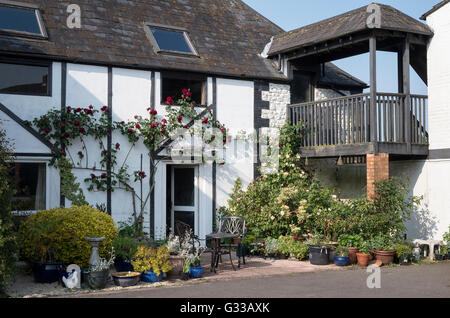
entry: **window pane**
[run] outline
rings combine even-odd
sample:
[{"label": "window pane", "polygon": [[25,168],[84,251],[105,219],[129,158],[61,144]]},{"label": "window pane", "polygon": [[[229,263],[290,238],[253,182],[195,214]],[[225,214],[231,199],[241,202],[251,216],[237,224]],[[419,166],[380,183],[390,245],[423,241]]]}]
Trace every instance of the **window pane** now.
[{"label": "window pane", "polygon": [[195,200],[194,195],[195,191],[194,178],[194,168],[188,168],[184,169],[174,169],[174,206],[195,206]]},{"label": "window pane", "polygon": [[16,193],[13,198],[12,205],[12,211],[20,211],[41,210],[46,208],[46,190],[45,192],[46,184],[46,168],[45,164],[31,163],[15,163],[12,168],[11,175],[13,179],[16,191]]},{"label": "window pane", "polygon": [[161,50],[173,51],[185,53],[193,53],[190,47],[186,41],[184,34],[184,32],[180,32],[164,30],[160,29],[151,29],[153,35],[158,45]]},{"label": "window pane", "polygon": [[162,98],[161,102],[165,103],[168,96],[172,97],[175,101],[181,98],[183,88],[184,89],[190,89],[192,94],[192,99],[196,105],[201,105],[205,104],[203,93],[204,81],[198,80],[193,80],[179,79],[167,77],[164,74],[162,77]]},{"label": "window pane", "polygon": [[48,95],[49,93],[48,85],[49,67],[43,66],[37,66],[13,64],[0,63],[0,93],[24,94],[41,95]]},{"label": "window pane", "polygon": [[[188,225],[189,225],[192,230],[193,233],[195,233],[195,214],[194,212],[176,211],[174,213],[174,224],[175,224],[179,221],[180,221]],[[181,236],[184,233],[177,233],[177,228],[175,225],[175,235]]]},{"label": "window pane", "polygon": [[5,30],[11,30],[21,32],[33,33],[34,34],[41,35],[41,31],[38,22],[36,13],[34,9],[16,8],[4,6],[0,6],[0,29]]}]

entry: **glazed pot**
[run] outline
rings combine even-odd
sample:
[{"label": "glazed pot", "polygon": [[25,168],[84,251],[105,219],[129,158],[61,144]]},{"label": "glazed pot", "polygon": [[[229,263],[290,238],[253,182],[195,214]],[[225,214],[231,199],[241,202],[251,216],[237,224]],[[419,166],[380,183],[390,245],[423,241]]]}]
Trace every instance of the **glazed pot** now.
[{"label": "glazed pot", "polygon": [[190,277],[195,279],[200,278],[203,276],[203,267],[201,266],[191,266],[189,269],[189,275]]},{"label": "glazed pot", "polygon": [[394,258],[397,252],[395,251],[384,251],[374,250],[375,259],[380,261],[385,265],[389,264],[394,262]]},{"label": "glazed pot", "polygon": [[184,260],[183,257],[176,255],[171,255],[169,258],[169,260],[172,266],[173,267],[171,271],[167,272],[167,275],[168,279],[175,279],[180,277],[179,273],[182,271],[183,267]]},{"label": "glazed pot", "polygon": [[335,255],[334,260],[335,265],[340,266],[345,266],[349,265],[349,259],[348,255],[347,257],[336,256]]},{"label": "glazed pot", "polygon": [[118,272],[111,275],[113,276],[114,284],[117,286],[124,287],[128,287],[136,285],[139,281],[141,274],[136,272]]},{"label": "glazed pot", "polygon": [[310,263],[313,265],[328,265],[330,261],[329,259],[330,251],[331,247],[327,245],[323,246],[309,246],[310,254]]},{"label": "glazed pot", "polygon": [[358,265],[365,267],[368,266],[369,260],[370,260],[370,256],[369,254],[357,253],[356,253]]},{"label": "glazed pot", "polygon": [[94,271],[90,271],[87,278],[89,286],[93,289],[104,289],[106,286],[110,278],[110,274],[109,269],[105,269],[107,270],[92,272]]},{"label": "glazed pot", "polygon": [[162,271],[158,277],[153,271],[148,271],[141,274],[141,279],[143,282],[152,283],[159,282],[163,280],[163,275]]},{"label": "glazed pot", "polygon": [[348,250],[349,264],[356,264],[357,262],[357,258],[356,254],[359,252],[359,248],[351,247],[349,247]]}]

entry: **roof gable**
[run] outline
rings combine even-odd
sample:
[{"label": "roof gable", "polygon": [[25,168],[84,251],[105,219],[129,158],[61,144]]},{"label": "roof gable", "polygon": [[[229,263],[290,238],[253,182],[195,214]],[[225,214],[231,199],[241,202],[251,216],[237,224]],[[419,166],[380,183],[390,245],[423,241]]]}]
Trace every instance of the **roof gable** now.
[{"label": "roof gable", "polygon": [[427,17],[437,11],[444,6],[449,3],[450,3],[450,0],[444,0],[432,7],[432,9],[425,13],[419,18],[422,20],[426,20]]}]

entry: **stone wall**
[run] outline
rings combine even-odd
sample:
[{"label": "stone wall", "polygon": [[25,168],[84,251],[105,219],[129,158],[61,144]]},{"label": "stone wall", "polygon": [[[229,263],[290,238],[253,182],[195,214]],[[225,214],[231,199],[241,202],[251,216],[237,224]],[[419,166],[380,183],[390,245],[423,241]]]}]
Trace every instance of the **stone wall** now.
[{"label": "stone wall", "polygon": [[287,107],[290,103],[290,86],[281,84],[275,84],[269,83],[269,91],[262,91],[262,100],[270,103],[269,109],[263,109],[261,117],[270,121],[270,128],[278,128],[284,125],[287,119],[287,112],[286,114]]}]

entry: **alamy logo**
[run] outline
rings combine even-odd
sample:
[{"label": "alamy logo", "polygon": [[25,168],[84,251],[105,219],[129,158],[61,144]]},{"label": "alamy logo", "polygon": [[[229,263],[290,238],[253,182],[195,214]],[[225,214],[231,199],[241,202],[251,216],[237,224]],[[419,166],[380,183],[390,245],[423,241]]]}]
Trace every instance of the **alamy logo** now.
[{"label": "alamy logo", "polygon": [[378,266],[374,265],[370,265],[367,269],[367,273],[371,273],[371,275],[369,275],[366,282],[369,289],[380,289],[381,287],[381,270]]},{"label": "alamy logo", "polygon": [[367,16],[366,24],[368,28],[381,28],[381,9],[379,5],[375,4],[370,4],[367,8],[367,13],[369,13],[368,18]]},{"label": "alamy logo", "polygon": [[71,13],[70,14],[67,19],[67,27],[71,29],[80,29],[81,27],[81,9],[79,5],[75,4],[70,4],[67,8],[67,13]]}]

